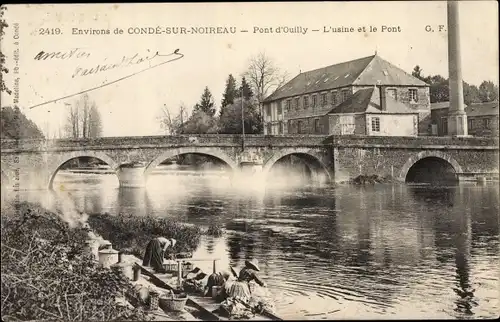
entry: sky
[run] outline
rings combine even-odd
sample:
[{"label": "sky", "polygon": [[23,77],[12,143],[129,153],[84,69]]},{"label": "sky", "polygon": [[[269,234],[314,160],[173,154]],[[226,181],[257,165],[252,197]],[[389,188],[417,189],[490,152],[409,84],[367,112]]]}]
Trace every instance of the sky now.
[{"label": "sky", "polygon": [[[262,51],[292,78],[300,72],[372,55],[376,52],[384,59],[410,73],[417,63],[423,70],[423,75],[440,74],[448,78],[446,1],[422,1],[382,2],[367,2],[219,3],[121,4],[71,4],[9,5],[4,17],[9,25],[1,44],[10,72],[5,77],[7,85],[14,92],[10,95],[2,93],[2,106],[11,106],[18,97],[18,107],[51,138],[59,134],[58,129],[63,127],[68,109],[81,95],[74,94],[87,91],[103,116],[103,136],[135,136],[163,134],[158,119],[162,107],[166,106],[175,115],[182,103],[190,109],[199,99],[206,85],[210,89],[219,108],[227,76],[232,73],[239,81],[251,57]],[[478,85],[485,79],[498,83],[498,5],[496,1],[460,1],[459,5],[463,76],[468,83]],[[170,27],[219,27],[236,30],[235,34],[166,34]],[[129,28],[157,28],[160,34],[129,34]],[[85,75],[84,71],[99,66],[121,63],[118,67]],[[41,60],[34,58],[42,51],[48,53],[60,52],[59,58]],[[155,57],[137,64],[126,64],[122,62],[136,62],[140,57],[172,54],[176,49],[179,53],[166,57]],[[85,35],[85,30],[109,29],[111,34]],[[276,27],[286,27],[306,33],[276,33]],[[323,32],[339,27],[353,27],[356,32]],[[392,27],[400,32],[380,32],[383,26]],[[272,32],[265,33],[255,32],[255,28],[272,28]],[[370,25],[376,27],[378,32],[369,32]],[[358,28],[364,26],[367,32],[358,32]],[[123,30],[122,34],[114,34],[116,28]],[[162,64],[173,57],[181,59]],[[14,74],[14,66],[19,67],[18,74]],[[434,32],[426,31],[426,26],[430,26]],[[439,31],[439,25],[443,25],[445,30]]]}]

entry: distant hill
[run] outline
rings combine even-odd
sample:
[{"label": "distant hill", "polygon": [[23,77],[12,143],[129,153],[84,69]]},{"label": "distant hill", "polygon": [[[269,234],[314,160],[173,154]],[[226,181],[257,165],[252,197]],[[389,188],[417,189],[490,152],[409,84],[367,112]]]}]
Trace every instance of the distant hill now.
[{"label": "distant hill", "polygon": [[21,112],[19,108],[6,107],[2,107],[0,121],[0,139],[28,139],[45,138],[42,132],[34,122],[30,120]]}]

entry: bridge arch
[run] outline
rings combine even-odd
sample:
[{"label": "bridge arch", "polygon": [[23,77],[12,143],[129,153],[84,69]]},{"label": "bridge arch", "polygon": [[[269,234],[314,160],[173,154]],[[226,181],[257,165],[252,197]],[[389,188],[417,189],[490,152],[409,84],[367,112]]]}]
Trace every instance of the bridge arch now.
[{"label": "bridge arch", "polygon": [[262,169],[263,177],[267,177],[270,171],[277,161],[287,156],[293,155],[301,158],[311,168],[320,169],[325,175],[328,182],[331,182],[332,178],[331,174],[328,168],[320,158],[313,153],[307,148],[293,148],[289,149],[284,149],[280,151],[273,154],[265,163]]},{"label": "bridge arch", "polygon": [[144,173],[146,177],[162,162],[172,157],[184,154],[199,154],[208,155],[214,157],[223,161],[234,171],[238,169],[238,164],[229,156],[221,150],[217,148],[207,147],[182,147],[180,148],[172,149],[164,152],[159,155],[152,161],[147,165]]},{"label": "bridge arch", "polygon": [[410,157],[403,166],[400,172],[399,176],[402,182],[406,180],[411,168],[415,165],[420,161],[426,159],[435,159],[440,160],[449,164],[453,169],[456,175],[463,172],[462,168],[458,162],[454,158],[447,154],[440,151],[423,151]]},{"label": "bridge arch", "polygon": [[102,152],[96,151],[77,151],[68,153],[61,156],[62,160],[55,165],[48,169],[49,176],[48,181],[48,186],[47,184],[48,189],[52,189],[53,181],[58,171],[61,167],[63,165],[70,160],[82,157],[92,157],[100,160],[106,163],[112,170],[116,172],[119,168],[119,164],[106,154]]}]

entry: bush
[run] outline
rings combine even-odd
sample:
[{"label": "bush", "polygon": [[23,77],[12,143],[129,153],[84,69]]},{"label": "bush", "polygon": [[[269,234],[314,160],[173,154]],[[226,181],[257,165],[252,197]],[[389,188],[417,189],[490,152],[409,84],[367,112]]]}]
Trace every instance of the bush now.
[{"label": "bush", "polygon": [[206,233],[211,236],[218,237],[222,236],[224,231],[222,226],[220,224],[216,223],[213,223],[209,225],[209,226]]},{"label": "bush", "polygon": [[72,229],[56,214],[29,203],[21,203],[18,208],[2,211],[1,224],[1,275],[1,312],[3,321],[24,320],[144,320],[146,316],[141,311],[118,305],[115,301],[119,297],[135,294],[133,287],[126,278],[100,266],[92,257],[86,247],[87,231],[81,228]]},{"label": "bush", "polygon": [[202,232],[199,227],[190,226],[164,218],[150,216],[142,217],[131,215],[121,214],[114,216],[107,214],[96,214],[89,216],[88,221],[93,230],[113,244],[113,247],[125,253],[132,254],[140,258],[144,256],[145,249],[148,243],[152,238],[160,236],[168,238],[173,238],[177,240],[175,247],[171,251],[176,253],[187,252],[192,252],[198,247]]}]

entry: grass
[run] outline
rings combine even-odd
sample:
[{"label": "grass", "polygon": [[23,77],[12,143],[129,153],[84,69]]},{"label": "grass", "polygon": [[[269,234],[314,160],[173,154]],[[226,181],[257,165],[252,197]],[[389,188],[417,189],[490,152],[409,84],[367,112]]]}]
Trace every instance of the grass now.
[{"label": "grass", "polygon": [[150,216],[140,217],[132,215],[122,214],[117,215],[101,214],[95,214],[89,216],[88,222],[94,231],[112,243],[114,248],[128,254],[132,254],[140,258],[144,255],[145,249],[148,243],[152,238],[160,236],[176,239],[177,243],[171,251],[177,253],[192,252],[199,246],[202,231],[199,227],[189,226],[169,219]]},{"label": "grass", "polygon": [[94,321],[121,320],[145,320],[147,316],[140,310],[132,309],[116,304],[116,298],[134,294],[133,286],[125,277],[110,270],[101,267],[94,261],[85,243],[88,237],[85,228],[72,228],[57,214],[30,203],[23,202],[2,210],[1,223],[1,313],[3,321],[35,320]]}]

